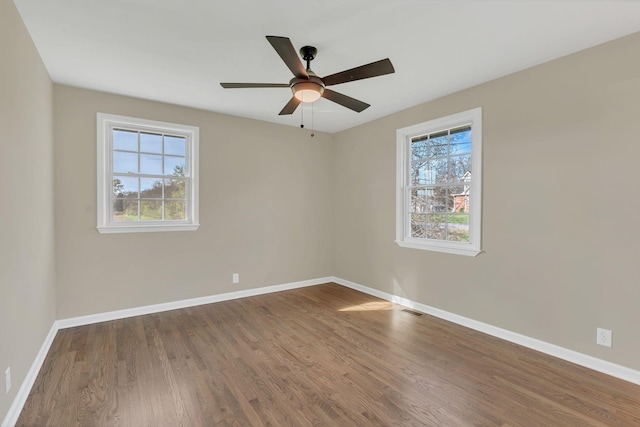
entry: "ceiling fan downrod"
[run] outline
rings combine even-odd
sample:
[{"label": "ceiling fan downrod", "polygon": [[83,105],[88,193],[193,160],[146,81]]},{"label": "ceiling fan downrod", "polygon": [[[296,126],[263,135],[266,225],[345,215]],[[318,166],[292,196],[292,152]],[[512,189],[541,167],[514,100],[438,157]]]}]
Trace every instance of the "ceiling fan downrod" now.
[{"label": "ceiling fan downrod", "polygon": [[317,50],[315,47],[311,46],[303,46],[299,51],[302,57],[307,63],[306,69],[307,71],[311,71],[310,66],[310,62],[315,58],[317,54]]}]

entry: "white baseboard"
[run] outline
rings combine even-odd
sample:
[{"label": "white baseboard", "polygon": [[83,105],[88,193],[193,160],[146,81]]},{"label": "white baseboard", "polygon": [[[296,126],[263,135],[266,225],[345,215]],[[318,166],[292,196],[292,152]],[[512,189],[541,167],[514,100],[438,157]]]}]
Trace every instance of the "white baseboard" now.
[{"label": "white baseboard", "polygon": [[331,282],[333,278],[331,277],[320,278],[252,289],[233,292],[170,302],[138,307],[89,315],[63,319],[56,322],[59,329],[63,329],[73,327],[149,314],[213,303],[259,295],[316,285]]},{"label": "white baseboard", "polygon": [[401,305],[420,311],[425,313],[505,340],[576,364],[635,384],[640,385],[640,371],[619,365],[581,353],[510,331],[442,310],[395,295],[333,276],[332,281],[346,287]]},{"label": "white baseboard", "polygon": [[41,347],[24,380],[21,385],[13,402],[5,418],[0,425],[4,427],[14,426],[16,423],[33,385],[42,366],[46,356],[52,344],[58,329],[55,322],[54,322]]}]

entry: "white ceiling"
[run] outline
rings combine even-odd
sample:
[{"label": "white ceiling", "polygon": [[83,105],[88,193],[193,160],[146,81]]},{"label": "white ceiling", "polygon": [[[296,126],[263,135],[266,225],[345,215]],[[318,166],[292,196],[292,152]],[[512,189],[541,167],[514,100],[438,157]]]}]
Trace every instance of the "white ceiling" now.
[{"label": "white ceiling", "polygon": [[[395,66],[395,74],[333,86],[332,89],[371,104],[367,110],[357,113],[322,98],[314,104],[314,123],[317,130],[337,132],[492,79],[635,32],[640,31],[640,1],[626,0],[310,0],[14,0],[52,78],[57,83],[127,95],[294,126],[301,124],[300,107],[292,116],[277,116],[291,96],[290,89],[221,89],[219,82],[255,82],[288,83],[292,75],[268,42],[264,35],[288,36],[296,49],[308,44],[318,48],[318,56],[311,66],[317,75],[324,76],[388,57]],[[305,125],[309,127],[310,109],[305,107]]]}]

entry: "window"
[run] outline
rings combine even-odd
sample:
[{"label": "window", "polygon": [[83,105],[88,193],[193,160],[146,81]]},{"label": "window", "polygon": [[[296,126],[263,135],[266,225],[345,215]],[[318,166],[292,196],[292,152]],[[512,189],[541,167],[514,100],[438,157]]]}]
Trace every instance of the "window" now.
[{"label": "window", "polygon": [[198,226],[198,147],[199,128],[194,127],[98,113],[97,118],[97,190],[98,196],[97,229],[101,233],[197,230]]},{"label": "window", "polygon": [[481,252],[481,107],[471,110],[397,130],[396,242],[403,247],[474,256]]}]

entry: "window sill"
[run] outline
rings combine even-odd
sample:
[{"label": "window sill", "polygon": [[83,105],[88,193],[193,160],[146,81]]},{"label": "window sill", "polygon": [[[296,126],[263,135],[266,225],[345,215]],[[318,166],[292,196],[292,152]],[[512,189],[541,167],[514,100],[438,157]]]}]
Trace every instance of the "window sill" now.
[{"label": "window sill", "polygon": [[186,231],[195,231],[199,228],[199,224],[173,224],[169,225],[161,224],[142,225],[105,226],[97,227],[98,233],[103,234],[129,233],[152,232],[163,232]]},{"label": "window sill", "polygon": [[466,247],[457,245],[452,245],[445,242],[440,243],[430,242],[429,243],[404,241],[400,240],[396,240],[396,242],[400,247],[439,252],[452,254],[469,256],[474,257],[481,253],[482,251],[476,248],[470,246]]}]

